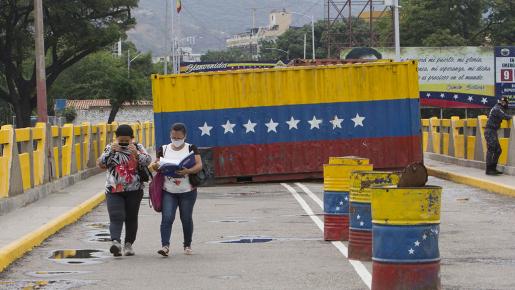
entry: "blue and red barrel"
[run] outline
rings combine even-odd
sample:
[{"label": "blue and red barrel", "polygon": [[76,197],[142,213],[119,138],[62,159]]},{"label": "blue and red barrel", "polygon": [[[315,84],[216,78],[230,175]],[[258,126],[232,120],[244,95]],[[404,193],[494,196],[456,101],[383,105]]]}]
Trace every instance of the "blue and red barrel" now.
[{"label": "blue and red barrel", "polygon": [[406,188],[386,187],[372,187],[372,208],[373,259],[372,290],[383,290],[409,289],[413,290],[430,289],[441,289],[439,244],[441,200],[442,187],[432,186]]},{"label": "blue and red barrel", "polygon": [[350,180],[351,173],[356,170],[372,170],[373,166],[369,164],[368,159],[353,157],[334,157],[330,159],[330,164],[324,164],[324,239],[327,241],[347,241],[349,237],[349,202]]},{"label": "blue and red barrel", "polygon": [[353,171],[350,183],[350,221],[349,236],[348,255],[349,259],[365,261],[370,261],[372,257],[372,227],[371,204],[371,186],[378,186],[397,185],[401,174],[392,172],[372,171]]}]

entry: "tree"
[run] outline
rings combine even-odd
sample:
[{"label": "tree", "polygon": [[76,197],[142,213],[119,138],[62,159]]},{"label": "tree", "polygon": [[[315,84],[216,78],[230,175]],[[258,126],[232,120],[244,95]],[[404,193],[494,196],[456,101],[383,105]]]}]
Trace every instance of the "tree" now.
[{"label": "tree", "polygon": [[[487,6],[485,0],[449,0],[445,1],[435,0],[420,1],[414,0],[405,0],[401,2],[400,32],[402,46],[450,46],[473,45],[480,45],[484,42],[479,35],[483,22],[483,16]],[[377,27],[380,34],[380,41],[383,45],[392,43],[393,30],[392,25],[392,21],[389,16],[379,20]]]},{"label": "tree", "polygon": [[483,29],[479,35],[483,35],[492,42],[492,44],[497,46],[506,45],[515,45],[515,2],[512,0],[486,0],[487,6],[486,10],[487,16]]},{"label": "tree", "polygon": [[467,45],[467,40],[462,37],[461,35],[457,34],[452,35],[451,29],[444,29],[436,32],[426,37],[423,41],[423,46],[429,47],[433,47],[456,46],[463,46]]},{"label": "tree", "polygon": [[[45,49],[47,61],[46,69],[47,87],[50,88],[62,72],[88,55],[101,49],[117,41],[124,36],[126,31],[134,26],[135,20],[131,14],[131,9],[137,7],[138,0],[113,0],[91,1],[47,0],[43,4],[45,27]],[[33,110],[36,106],[36,76],[33,55],[34,49],[33,20],[33,1],[2,0],[0,4],[0,67],[4,80],[0,82],[0,99],[12,104],[15,113],[18,127],[30,127],[30,117]]]},{"label": "tree", "polygon": [[131,63],[130,78],[128,74],[127,63],[127,50],[129,51],[131,56],[135,56],[139,53],[135,49],[134,45],[130,43],[124,43],[122,49],[127,49],[122,57],[113,56],[110,51],[103,51],[92,54],[77,63],[61,74],[61,75],[56,81],[51,91],[52,95],[60,98],[73,99],[102,99],[106,98],[110,99],[111,106],[111,110],[109,118],[107,122],[112,123],[115,119],[117,113],[121,107],[126,102],[133,102],[142,99],[149,99],[151,95],[151,84],[149,76],[154,72],[150,54],[145,54],[141,55]]}]

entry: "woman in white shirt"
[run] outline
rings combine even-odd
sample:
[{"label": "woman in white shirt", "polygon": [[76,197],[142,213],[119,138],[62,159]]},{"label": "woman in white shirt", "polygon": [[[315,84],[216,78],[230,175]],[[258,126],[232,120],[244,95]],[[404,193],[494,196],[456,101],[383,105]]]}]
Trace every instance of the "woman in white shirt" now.
[{"label": "woman in white shirt", "polygon": [[193,222],[192,215],[197,196],[197,191],[195,187],[191,185],[189,178],[189,174],[196,174],[202,170],[202,162],[200,153],[196,146],[185,142],[187,130],[185,125],[181,123],[175,123],[171,129],[171,143],[163,146],[157,153],[158,160],[152,165],[155,170],[159,170],[159,158],[181,160],[192,152],[194,152],[195,160],[195,164],[191,169],[184,168],[176,172],[180,177],[166,176],[163,188],[162,211],[162,219],[160,228],[162,248],[157,252],[166,258],[170,253],[170,241],[173,223],[175,219],[177,208],[179,208],[181,222],[182,222],[184,238],[184,253],[190,255],[193,253],[191,248],[193,229]]}]

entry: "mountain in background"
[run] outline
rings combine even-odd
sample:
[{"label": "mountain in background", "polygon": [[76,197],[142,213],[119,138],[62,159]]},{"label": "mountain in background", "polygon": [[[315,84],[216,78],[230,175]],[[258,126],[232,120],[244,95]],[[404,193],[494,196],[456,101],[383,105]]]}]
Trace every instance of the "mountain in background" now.
[{"label": "mountain in background", "polygon": [[[323,19],[324,1],[320,0],[199,0],[182,0],[183,8],[179,16],[180,28],[179,34],[181,39],[190,38],[183,41],[182,46],[191,46],[194,53],[202,53],[208,50],[220,50],[225,48],[225,40],[235,34],[241,33],[250,29],[252,25],[252,8],[256,8],[255,15],[256,26],[268,26],[268,14],[273,10],[280,10],[284,9],[309,15],[314,15],[316,19]],[[138,9],[132,11],[137,20],[137,26],[132,30],[128,32],[129,40],[135,43],[138,49],[145,52],[151,51],[154,56],[163,55],[165,51],[165,0],[140,0]],[[307,18],[294,15],[293,26],[301,26],[310,22]],[[175,9],[175,1],[169,0],[172,8]]]}]

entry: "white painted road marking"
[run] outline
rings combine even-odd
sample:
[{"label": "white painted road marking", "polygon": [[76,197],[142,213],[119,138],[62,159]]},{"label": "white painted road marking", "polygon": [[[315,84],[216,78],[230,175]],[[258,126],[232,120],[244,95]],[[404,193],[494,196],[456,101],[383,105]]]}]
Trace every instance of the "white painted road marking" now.
[{"label": "white painted road marking", "polygon": [[[319,228],[323,233],[324,229],[324,225],[321,219],[314,215],[313,211],[303,198],[299,195],[295,189],[288,184],[282,183],[281,185],[287,189],[298,202],[307,214]],[[371,288],[372,277],[370,272],[366,268],[360,261],[352,260],[348,260],[363,281],[370,290]],[[323,204],[321,200],[312,192],[305,186],[299,183],[295,184],[302,189],[309,197],[323,209]],[[348,249],[341,241],[336,241],[331,243],[348,259]]]}]

